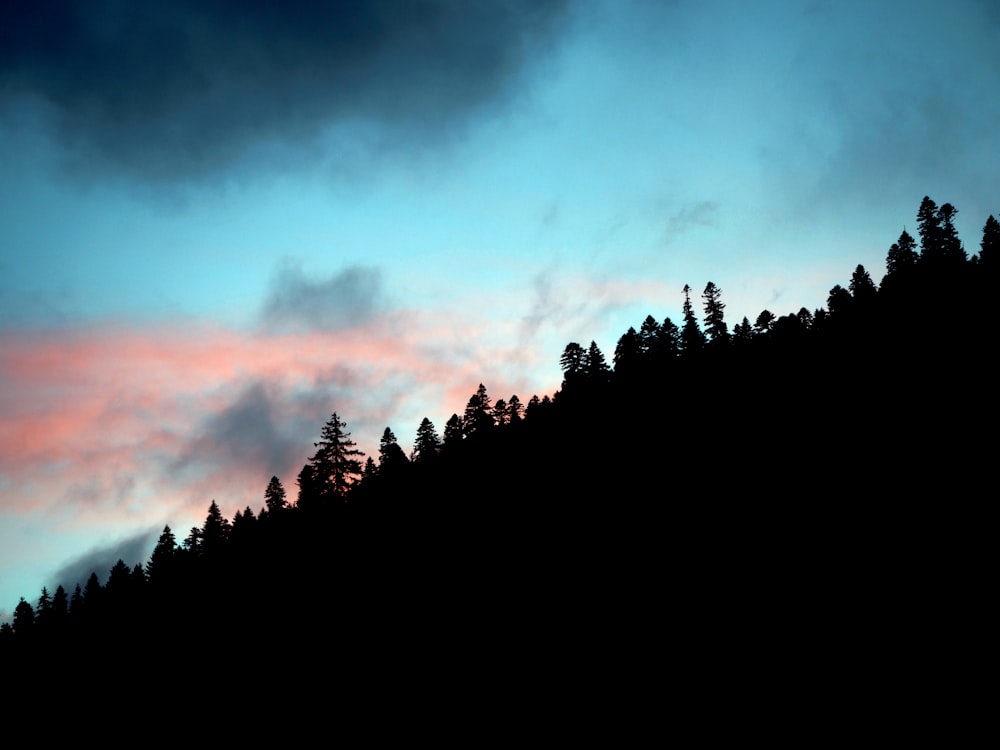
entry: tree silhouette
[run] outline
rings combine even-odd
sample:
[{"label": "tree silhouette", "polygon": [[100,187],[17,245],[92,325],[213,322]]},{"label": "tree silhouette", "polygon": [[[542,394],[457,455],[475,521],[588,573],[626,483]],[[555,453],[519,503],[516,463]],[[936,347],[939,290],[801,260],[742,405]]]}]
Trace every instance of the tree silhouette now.
[{"label": "tree silhouette", "polygon": [[157,543],[152,552],[146,567],[147,575],[150,581],[157,582],[165,579],[169,576],[176,558],[177,548],[176,538],[167,524],[161,533]]},{"label": "tree silhouette", "polygon": [[734,327],[733,332],[733,338],[734,344],[745,345],[751,341],[753,337],[753,328],[750,323],[748,318],[744,316],[741,322]]},{"label": "tree silhouette", "polygon": [[728,327],[724,319],[724,312],[725,306],[721,299],[721,290],[713,282],[709,281],[702,294],[705,315],[704,319],[705,329],[712,343],[717,346],[727,343],[729,339]]},{"label": "tree silhouette", "polygon": [[985,269],[993,270],[1000,262],[1000,224],[994,216],[990,214],[983,228],[983,237],[981,243],[980,261]]},{"label": "tree silhouette", "polygon": [[661,329],[659,324],[652,315],[647,315],[642,324],[638,332],[638,349],[640,353],[645,356],[651,355],[656,348],[660,338]]},{"label": "tree silhouette", "polygon": [[918,257],[915,240],[905,229],[901,232],[898,241],[891,246],[886,259],[886,273],[880,285],[885,286],[888,280],[905,276],[917,265]]},{"label": "tree silhouette", "polygon": [[521,403],[517,395],[513,394],[508,402],[508,424],[517,424],[523,419],[524,407]]},{"label": "tree silhouette", "polygon": [[476,434],[483,434],[495,425],[491,407],[491,400],[484,385],[480,383],[475,394],[471,396],[466,406],[462,423],[465,436],[469,437]]},{"label": "tree silhouette", "polygon": [[578,342],[571,342],[566,345],[560,359],[560,366],[564,375],[562,388],[565,389],[573,384],[582,376],[586,359],[586,351]]},{"label": "tree silhouette", "polygon": [[917,215],[918,230],[921,250],[920,257],[921,262],[932,264],[939,262],[943,256],[941,219],[936,204],[928,195],[922,199]]},{"label": "tree silhouette", "polygon": [[442,450],[452,450],[462,442],[464,434],[464,430],[461,417],[458,416],[457,413],[453,413],[450,418],[446,421],[443,436]]},{"label": "tree silhouette", "polygon": [[284,510],[287,506],[286,492],[277,476],[272,476],[265,491],[265,506],[268,512],[272,514],[278,513]]},{"label": "tree silhouette", "polygon": [[380,440],[379,453],[379,472],[380,476],[386,477],[398,474],[405,469],[409,462],[403,450],[398,444],[396,437],[387,425]]},{"label": "tree silhouette", "polygon": [[413,461],[420,463],[426,463],[432,461],[436,458],[441,447],[441,441],[432,422],[425,416],[418,427],[412,454]]},{"label": "tree silhouette", "polygon": [[765,334],[771,330],[776,319],[776,316],[770,311],[765,309],[760,312],[755,321],[754,325],[754,329],[757,335]]},{"label": "tree silhouette", "polygon": [[951,265],[957,266],[968,260],[957,233],[954,221],[958,211],[951,203],[945,203],[939,208],[938,213],[940,222],[941,244],[941,251],[944,260]]},{"label": "tree silhouette", "polygon": [[610,369],[602,352],[593,339],[587,350],[584,363],[584,373],[590,385],[598,385],[606,383],[609,379],[610,375]]},{"label": "tree silhouette", "polygon": [[630,327],[618,340],[613,356],[614,371],[617,377],[627,376],[633,373],[638,365],[641,354],[640,338],[634,327]]},{"label": "tree silhouette", "polygon": [[310,459],[313,470],[313,480],[317,497],[324,501],[344,501],[350,488],[362,474],[362,465],[360,459],[365,454],[357,449],[350,433],[345,431],[346,423],[341,421],[338,415],[335,411],[322,429],[320,440],[313,445],[318,449]]},{"label": "tree silhouette", "polygon": [[856,303],[863,305],[868,305],[872,303],[877,295],[877,290],[870,276],[863,265],[859,264],[853,273],[849,285],[849,289]]},{"label": "tree silhouette", "polygon": [[15,608],[12,625],[15,634],[22,638],[31,635],[34,631],[35,620],[34,611],[30,604],[22,597]]},{"label": "tree silhouette", "polygon": [[206,518],[202,528],[202,547],[205,554],[216,554],[228,539],[231,532],[231,524],[222,514],[214,498],[210,504]]},{"label": "tree silhouette", "polygon": [[706,337],[700,328],[690,300],[690,287],[686,284],[683,289],[684,296],[683,313],[683,323],[680,336],[682,352],[686,355],[692,355],[702,350],[706,343]]}]

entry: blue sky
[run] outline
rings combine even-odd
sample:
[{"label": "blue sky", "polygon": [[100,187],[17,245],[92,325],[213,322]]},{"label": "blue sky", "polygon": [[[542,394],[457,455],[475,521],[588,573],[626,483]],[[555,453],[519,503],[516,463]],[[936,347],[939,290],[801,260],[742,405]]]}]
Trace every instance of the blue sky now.
[{"label": "blue sky", "polygon": [[988,1],[926,2],[369,2],[276,8],[264,4],[161,2],[155,14],[97,0],[65,4],[50,13],[6,7],[0,14],[0,417],[0,616],[87,563],[105,573],[122,549],[142,560],[165,522],[183,537],[215,498],[227,516],[247,505],[258,511],[269,476],[277,473],[289,490],[330,412],[340,413],[362,449],[372,454],[387,424],[407,450],[424,415],[442,427],[483,381],[494,398],[551,393],[560,382],[559,355],[567,342],[595,340],[609,358],[619,336],[647,316],[679,318],[684,284],[700,291],[709,279],[722,289],[729,325],[768,309],[779,315],[824,305],[830,287],[846,283],[858,262],[881,279],[885,254],[905,225],[914,233],[916,209],[923,195],[958,206],[958,228],[969,253],[976,252],[986,217],[1000,210],[997,124],[1000,113],[1000,11]]}]

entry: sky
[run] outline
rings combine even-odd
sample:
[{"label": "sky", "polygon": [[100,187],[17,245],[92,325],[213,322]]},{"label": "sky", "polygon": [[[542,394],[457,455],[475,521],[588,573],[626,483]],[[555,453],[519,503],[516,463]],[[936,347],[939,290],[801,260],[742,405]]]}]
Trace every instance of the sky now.
[{"label": "sky", "polygon": [[8,619],[21,596],[35,604],[42,586],[71,585],[95,568],[102,577],[118,558],[142,563],[166,523],[183,539],[215,499],[227,517],[248,506],[259,511],[270,476],[279,476],[290,495],[325,421],[337,411],[360,448],[371,456],[388,425],[408,453],[424,416],[440,431],[483,382],[493,399],[552,394],[560,384],[559,356],[567,343],[596,341],[609,359],[620,335],[649,315],[679,321],[685,283],[699,294],[709,280],[721,288],[730,326],[767,308],[778,315],[824,306],[831,286],[846,283],[859,262],[879,281],[886,253],[905,226],[915,236],[915,214],[923,195],[958,207],[957,225],[968,252],[976,253],[987,216],[1000,213],[1000,8],[993,0],[822,1],[440,0],[275,3],[165,0],[147,7],[113,0],[2,4],[0,23],[0,620]]}]

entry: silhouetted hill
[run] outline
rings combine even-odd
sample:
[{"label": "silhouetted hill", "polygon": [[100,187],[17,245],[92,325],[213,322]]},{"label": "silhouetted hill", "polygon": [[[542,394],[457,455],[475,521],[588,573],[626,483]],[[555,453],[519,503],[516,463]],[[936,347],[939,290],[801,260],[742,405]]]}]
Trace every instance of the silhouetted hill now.
[{"label": "silhouetted hill", "polygon": [[294,504],[274,478],[258,514],[247,508],[230,523],[212,503],[204,524],[181,542],[168,527],[145,569],[116,566],[107,582],[21,604],[0,639],[5,660],[29,663],[40,654],[131,652],[138,676],[164,654],[182,664],[194,643],[246,661],[281,652],[290,671],[428,669],[432,663],[481,673],[550,670],[565,678],[589,668],[617,673],[624,662],[665,669],[673,662],[691,679],[705,679],[705,670],[837,670],[879,650],[889,668],[900,669],[945,607],[960,620],[974,616],[986,560],[985,521],[990,500],[997,400],[990,376],[996,336],[991,305],[996,259],[995,221],[986,222],[981,255],[968,259],[936,209],[923,212],[920,252],[906,232],[889,252],[889,271],[878,288],[859,265],[846,288],[835,286],[824,308],[726,325],[720,289],[705,287],[705,334],[687,296],[683,326],[651,317],[622,336],[610,364],[596,346],[568,345],[561,361],[565,381],[553,399],[493,402],[483,385],[439,435],[428,419],[409,458],[387,427],[378,461],[363,467],[342,421],[334,413],[301,474]]}]

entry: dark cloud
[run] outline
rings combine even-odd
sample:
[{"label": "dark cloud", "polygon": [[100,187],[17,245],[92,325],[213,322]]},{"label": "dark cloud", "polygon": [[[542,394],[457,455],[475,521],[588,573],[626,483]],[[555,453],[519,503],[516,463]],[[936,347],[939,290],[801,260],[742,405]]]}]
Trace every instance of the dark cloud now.
[{"label": "dark cloud", "polygon": [[189,468],[197,472],[222,468],[238,472],[249,466],[268,474],[280,474],[289,470],[302,451],[301,441],[292,440],[279,428],[277,416],[281,410],[277,399],[265,383],[257,382],[243,389],[231,404],[223,410],[208,417],[195,440],[185,449],[172,468],[183,471]]},{"label": "dark cloud", "polygon": [[498,0],[470,3],[459,0],[374,0],[280,3],[257,0],[235,4],[221,0],[173,0],[150,7],[112,0],[64,0],[44,3],[4,3],[0,8],[0,107],[34,101],[50,116],[63,143],[73,146],[89,169],[108,167],[145,180],[175,180],[204,175],[276,142],[308,152],[321,132],[335,123],[354,122],[437,134],[510,91],[525,63],[541,52],[563,16],[564,0]]},{"label": "dark cloud", "polygon": [[381,275],[377,269],[357,266],[348,268],[326,279],[308,279],[298,266],[286,262],[276,274],[260,315],[265,329],[281,331],[332,331],[363,324],[384,308]]},{"label": "dark cloud", "polygon": [[139,564],[144,564],[153,547],[161,529],[152,528],[122,539],[102,547],[96,548],[62,566],[54,576],[52,590],[61,584],[70,595],[78,583],[83,586],[92,573],[96,573],[102,584],[106,582],[111,569],[120,558],[130,567]]}]

